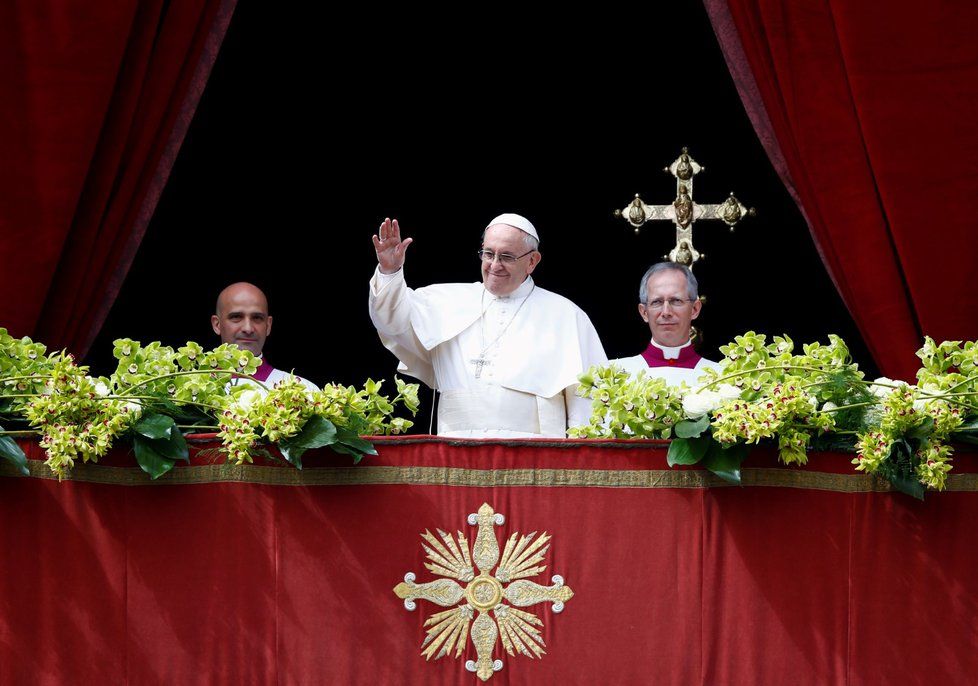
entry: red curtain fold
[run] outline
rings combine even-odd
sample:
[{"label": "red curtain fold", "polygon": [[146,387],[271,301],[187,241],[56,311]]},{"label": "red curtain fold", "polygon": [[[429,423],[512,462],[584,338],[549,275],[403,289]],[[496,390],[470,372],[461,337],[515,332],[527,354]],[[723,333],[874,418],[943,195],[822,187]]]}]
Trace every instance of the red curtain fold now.
[{"label": "red curtain fold", "polygon": [[945,1],[928,4],[897,2],[884,6],[852,0],[808,0],[801,2],[762,0],[704,0],[744,106],[775,167],[801,208],[826,266],[883,374],[912,380],[917,366],[914,354],[926,334],[938,340],[973,340],[978,338],[978,250],[975,246],[973,197],[978,197],[978,136],[974,128],[978,112],[978,8],[972,3]]},{"label": "red curtain fold", "polygon": [[0,6],[0,100],[2,104],[0,189],[0,324],[16,335],[33,335],[55,349],[66,348],[79,355],[87,352],[109,310],[128,271],[191,120],[237,0],[151,0],[147,2],[68,2],[21,0]]}]

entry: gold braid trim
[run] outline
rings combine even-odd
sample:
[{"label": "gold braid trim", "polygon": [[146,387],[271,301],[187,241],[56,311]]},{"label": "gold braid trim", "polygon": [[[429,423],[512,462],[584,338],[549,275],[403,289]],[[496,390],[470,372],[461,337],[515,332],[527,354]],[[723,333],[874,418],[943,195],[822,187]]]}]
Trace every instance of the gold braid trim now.
[{"label": "gold braid trim", "polygon": [[[342,486],[391,484],[478,487],[586,487],[609,488],[670,488],[691,489],[731,486],[706,470],[509,469],[490,470],[450,467],[397,466],[354,466],[342,468],[308,468],[300,471],[293,468],[227,464],[178,467],[153,482],[140,468],[110,467],[79,463],[65,480],[86,483],[133,486],[156,486],[230,482],[290,486]],[[772,468],[747,468],[742,471],[743,486],[809,489],[847,493],[888,492],[893,489],[884,479],[864,474],[839,474],[807,470]],[[953,474],[948,477],[947,491],[978,492],[978,474]],[[57,478],[42,461],[28,460],[31,477],[45,479]],[[0,464],[0,477],[20,477],[10,464]]]}]

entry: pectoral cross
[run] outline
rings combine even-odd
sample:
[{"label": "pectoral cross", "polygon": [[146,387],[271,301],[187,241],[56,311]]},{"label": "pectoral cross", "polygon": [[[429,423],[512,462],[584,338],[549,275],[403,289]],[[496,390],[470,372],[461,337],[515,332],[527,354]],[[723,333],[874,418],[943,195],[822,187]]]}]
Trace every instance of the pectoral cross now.
[{"label": "pectoral cross", "polygon": [[469,361],[474,364],[476,368],[475,374],[475,378],[477,379],[481,378],[483,368],[492,364],[491,360],[486,359],[483,352],[478,358]]},{"label": "pectoral cross", "polygon": [[693,244],[693,224],[698,220],[720,219],[727,224],[732,232],[736,224],[746,215],[755,216],[756,212],[753,208],[747,209],[732,193],[723,203],[700,205],[692,201],[694,176],[705,169],[692,159],[684,146],[681,155],[665,170],[677,179],[677,198],[669,205],[648,205],[636,194],[635,199],[622,210],[614,210],[615,217],[623,217],[639,232],[642,225],[648,221],[669,220],[676,225],[676,246],[662,258],[691,267],[697,260],[705,258],[705,254],[698,252]]}]

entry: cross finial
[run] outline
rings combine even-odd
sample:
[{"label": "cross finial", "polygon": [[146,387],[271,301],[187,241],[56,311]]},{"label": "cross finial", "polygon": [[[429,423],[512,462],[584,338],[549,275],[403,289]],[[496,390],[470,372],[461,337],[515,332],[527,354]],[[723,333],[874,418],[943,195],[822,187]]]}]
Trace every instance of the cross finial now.
[{"label": "cross finial", "polygon": [[676,199],[669,205],[647,205],[637,193],[631,203],[622,210],[615,210],[615,217],[624,217],[638,234],[642,226],[648,221],[667,220],[672,221],[676,227],[676,245],[665,258],[691,267],[706,256],[695,249],[693,242],[693,226],[697,220],[719,219],[729,226],[732,232],[737,223],[746,216],[756,216],[754,208],[747,209],[732,193],[723,203],[699,205],[692,200],[694,175],[706,170],[689,155],[687,147],[683,147],[678,158],[663,170],[676,178],[677,188]]}]

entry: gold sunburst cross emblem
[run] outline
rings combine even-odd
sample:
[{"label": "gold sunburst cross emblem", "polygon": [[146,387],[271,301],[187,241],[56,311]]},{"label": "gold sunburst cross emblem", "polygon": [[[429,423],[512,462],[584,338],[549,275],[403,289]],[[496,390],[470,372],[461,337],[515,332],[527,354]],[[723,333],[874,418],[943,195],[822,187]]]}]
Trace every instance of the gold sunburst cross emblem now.
[{"label": "gold sunburst cross emblem", "polygon": [[[543,586],[528,580],[546,570],[546,565],[541,565],[548,550],[550,537],[546,532],[536,538],[536,532],[521,536],[515,531],[506,542],[501,559],[493,525],[501,526],[506,520],[485,502],[476,513],[468,515],[468,524],[479,527],[471,553],[463,531],[457,531],[457,540],[450,534],[437,529],[438,538],[427,530],[421,535],[427,559],[425,566],[431,573],[442,578],[427,583],[416,583],[416,576],[410,571],[393,590],[410,612],[417,608],[416,600],[420,598],[451,609],[434,614],[425,621],[427,635],[422,644],[422,654],[427,660],[440,658],[454,651],[456,660],[465,649],[470,629],[478,660],[465,662],[466,669],[485,681],[504,666],[501,660],[492,661],[492,653],[498,639],[511,657],[518,653],[530,658],[543,656],[545,645],[541,634],[542,622],[534,613],[516,609],[551,601],[553,613],[559,613],[574,594],[559,575],[552,576],[552,586]],[[456,580],[467,584],[464,588]]]}]

